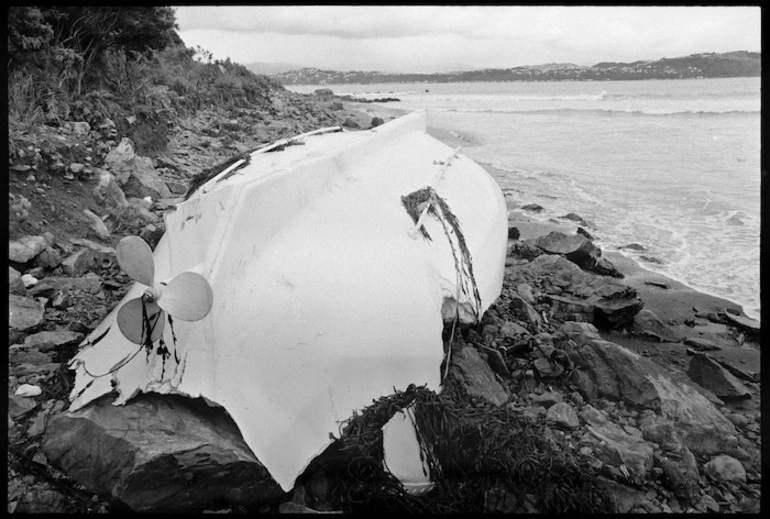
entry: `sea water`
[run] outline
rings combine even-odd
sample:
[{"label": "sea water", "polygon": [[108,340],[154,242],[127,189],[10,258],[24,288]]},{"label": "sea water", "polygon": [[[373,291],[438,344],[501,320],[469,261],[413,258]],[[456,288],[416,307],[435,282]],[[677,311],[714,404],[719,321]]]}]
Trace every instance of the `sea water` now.
[{"label": "sea water", "polygon": [[[646,268],[683,282],[688,286],[739,303],[750,317],[760,318],[760,78],[724,78],[714,79],[556,82],[501,82],[323,85],[339,95],[350,94],[359,97],[394,97],[401,100],[386,105],[409,110],[428,109],[430,126],[446,129],[470,142],[462,151],[481,164],[486,164],[508,198],[521,205],[535,203],[545,208],[538,218],[557,218],[573,211],[591,224],[587,229],[606,252],[620,249]],[[292,90],[308,94],[321,86],[294,86]],[[630,244],[642,245],[641,251],[627,248]]]}]

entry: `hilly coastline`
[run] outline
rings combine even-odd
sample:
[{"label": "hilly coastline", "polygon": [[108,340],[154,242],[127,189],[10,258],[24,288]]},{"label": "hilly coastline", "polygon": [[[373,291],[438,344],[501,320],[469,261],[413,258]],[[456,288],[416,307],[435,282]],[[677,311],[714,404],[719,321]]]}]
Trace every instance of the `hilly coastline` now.
[{"label": "hilly coastline", "polygon": [[420,74],[412,73],[406,74],[370,71],[338,71],[309,68],[287,71],[271,76],[283,85],[302,85],[392,83],[425,82],[437,83],[483,81],[567,81],[610,80],[665,79],[741,77],[757,77],[761,75],[761,53],[736,51],[727,53],[704,53],[681,57],[639,61],[629,63],[603,62],[590,66],[582,66],[566,63],[500,68],[444,73]]}]

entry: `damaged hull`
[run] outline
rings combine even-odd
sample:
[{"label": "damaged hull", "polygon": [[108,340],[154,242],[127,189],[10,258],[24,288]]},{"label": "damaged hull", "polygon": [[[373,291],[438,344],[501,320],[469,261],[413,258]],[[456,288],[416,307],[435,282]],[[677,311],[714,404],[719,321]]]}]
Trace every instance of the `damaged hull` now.
[{"label": "damaged hull", "polygon": [[[190,269],[209,280],[214,303],[206,318],[191,323],[176,320],[162,331],[168,355],[146,350],[124,338],[115,322],[120,305],[141,295],[145,287],[135,283],[121,303],[87,338],[70,367],[77,372],[71,407],[72,411],[107,393],[118,392],[114,404],[121,405],[141,391],[204,398],[225,408],[239,427],[246,442],[283,490],[289,490],[309,462],[330,444],[341,423],[375,399],[414,384],[440,390],[443,322],[456,316],[463,321],[476,321],[501,292],[507,241],[507,218],[504,197],[494,180],[478,164],[426,134],[426,113],[417,112],[365,132],[335,131],[304,137],[301,144],[270,152],[258,150],[212,178],[166,216],[166,232],[153,252],[156,280],[168,279]],[[442,201],[408,208],[409,195],[427,188]]]}]

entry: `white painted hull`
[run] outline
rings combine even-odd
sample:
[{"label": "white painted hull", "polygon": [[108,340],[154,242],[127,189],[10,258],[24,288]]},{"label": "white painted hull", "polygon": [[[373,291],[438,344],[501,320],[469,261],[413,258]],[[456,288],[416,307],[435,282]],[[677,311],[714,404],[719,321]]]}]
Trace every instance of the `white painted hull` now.
[{"label": "white painted hull", "polygon": [[[430,215],[423,220],[431,241],[409,232],[416,226],[402,204],[401,197],[430,184],[458,218],[471,258],[481,304],[477,317],[493,303],[501,291],[507,240],[506,204],[498,185],[483,169],[460,153],[437,179],[454,150],[426,134],[426,112],[417,112],[369,131],[328,133],[305,138],[305,145],[288,146],[284,151],[252,154],[249,165],[207,183],[166,217],[167,231],[154,251],[156,280],[168,279],[186,270],[196,270],[211,283],[214,304],[206,318],[195,322],[174,321],[175,343],[168,324],[163,337],[172,354],[164,364],[158,355],[141,353],[111,375],[93,378],[108,371],[141,348],[123,337],[115,323],[118,306],[87,339],[86,344],[108,331],[96,345],[84,347],[71,363],[77,374],[72,396],[72,411],[113,390],[111,378],[119,395],[113,404],[120,406],[139,392],[171,393],[204,398],[224,407],[239,427],[247,443],[281,487],[288,491],[309,462],[330,444],[330,433],[338,435],[340,423],[378,398],[414,384],[440,390],[444,299],[456,297],[458,276],[453,252],[440,221]],[[135,284],[124,301],[140,296],[145,287]]]}]

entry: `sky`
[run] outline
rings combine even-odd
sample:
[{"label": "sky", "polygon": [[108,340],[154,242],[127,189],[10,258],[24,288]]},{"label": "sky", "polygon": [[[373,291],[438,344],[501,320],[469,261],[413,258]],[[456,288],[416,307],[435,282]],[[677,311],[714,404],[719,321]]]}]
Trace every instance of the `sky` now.
[{"label": "sky", "polygon": [[761,51],[761,8],[757,6],[678,6],[419,6],[207,6],[197,5],[175,7],[179,33],[186,46],[210,51],[215,59],[230,59],[238,63],[287,63],[332,70],[373,70],[387,72],[435,72],[466,69],[501,68],[552,63],[570,63],[589,66],[604,61],[627,62],[684,56],[701,52]]}]

